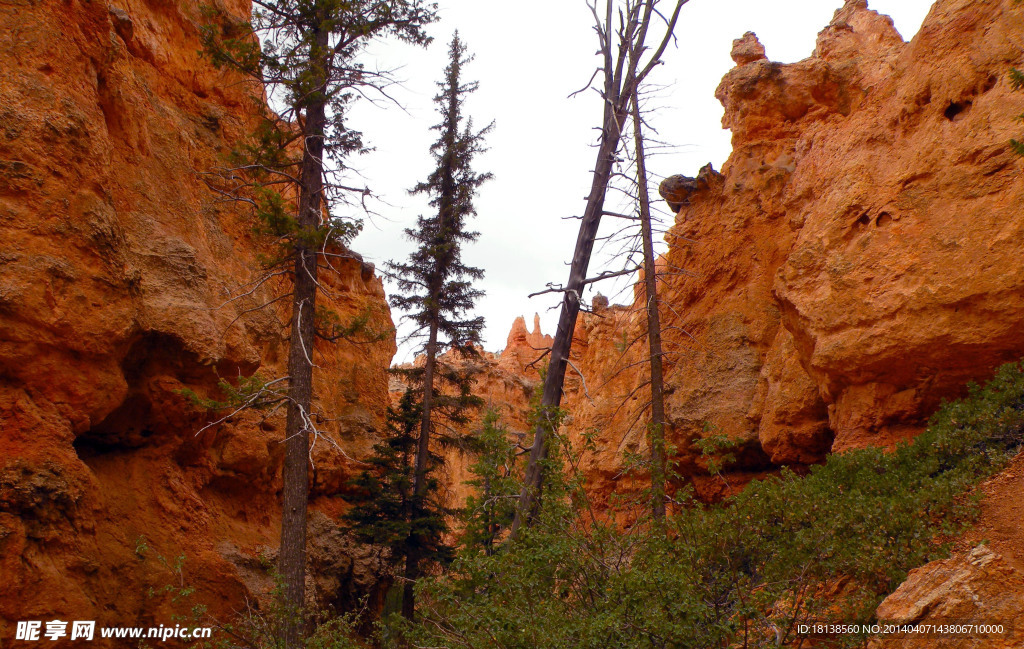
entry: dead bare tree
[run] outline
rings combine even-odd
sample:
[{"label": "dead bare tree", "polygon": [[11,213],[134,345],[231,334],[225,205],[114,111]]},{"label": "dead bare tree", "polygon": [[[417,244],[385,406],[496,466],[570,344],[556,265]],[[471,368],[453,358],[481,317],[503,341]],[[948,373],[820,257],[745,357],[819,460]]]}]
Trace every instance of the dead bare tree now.
[{"label": "dead bare tree", "polygon": [[656,522],[665,518],[665,430],[666,422],[664,390],[663,357],[658,297],[656,260],[654,255],[652,227],[642,119],[638,89],[634,88],[631,96],[633,129],[635,148],[638,200],[638,210],[641,222],[647,331],[649,354],[651,404],[651,420],[649,424],[651,491],[652,516]]},{"label": "dead bare tree", "polygon": [[[588,268],[604,210],[604,204],[634,92],[659,63],[671,39],[682,8],[689,0],[675,0],[671,14],[667,16],[658,9],[659,0],[627,0],[620,6],[618,0],[604,0],[603,14],[598,11],[598,0],[589,5],[594,18],[602,62],[591,81],[601,74],[604,82],[598,92],[603,100],[603,117],[591,187],[583,215],[566,286],[559,288],[563,298],[541,400],[541,415],[537,424],[516,514],[510,529],[510,540],[514,540],[535,513],[543,482],[543,462],[546,458],[548,433],[557,425],[557,412],[560,405],[573,335],[584,288],[595,280],[587,278]],[[650,30],[656,19],[664,22],[664,34],[647,59],[643,60],[650,49],[647,43]]]}]

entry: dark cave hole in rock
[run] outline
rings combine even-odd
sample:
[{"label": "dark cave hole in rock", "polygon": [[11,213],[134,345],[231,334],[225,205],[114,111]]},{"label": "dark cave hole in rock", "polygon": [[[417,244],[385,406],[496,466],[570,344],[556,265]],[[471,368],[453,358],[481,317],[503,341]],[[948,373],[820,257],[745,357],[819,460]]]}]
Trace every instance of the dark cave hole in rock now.
[{"label": "dark cave hole in rock", "polygon": [[956,121],[961,118],[972,107],[972,101],[967,100],[960,102],[951,102],[944,112],[945,118],[951,121]]},{"label": "dark cave hole in rock", "polygon": [[146,332],[135,339],[124,356],[121,365],[129,393],[122,403],[101,421],[75,439],[73,445],[80,458],[84,459],[112,452],[130,450],[158,444],[169,435],[179,435],[189,424],[184,418],[190,414],[177,406],[184,397],[176,392],[181,387],[214,384],[217,376],[209,366],[203,365],[196,354],[186,349],[179,338],[159,332]]},{"label": "dark cave hole in rock", "polygon": [[893,220],[891,216],[888,212],[883,212],[876,218],[876,227],[884,227],[890,224]]}]

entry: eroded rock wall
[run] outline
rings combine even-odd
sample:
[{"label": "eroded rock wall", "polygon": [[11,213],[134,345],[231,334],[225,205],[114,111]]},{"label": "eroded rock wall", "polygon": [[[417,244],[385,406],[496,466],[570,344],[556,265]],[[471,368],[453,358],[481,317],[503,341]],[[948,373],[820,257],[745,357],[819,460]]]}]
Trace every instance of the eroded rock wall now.
[{"label": "eroded rock wall", "polygon": [[[471,435],[481,428],[484,416],[489,411],[494,410],[499,416],[498,425],[505,429],[511,442],[527,446],[532,441],[532,430],[529,424],[532,399],[540,381],[540,368],[546,364],[546,351],[551,348],[552,338],[541,331],[539,316],[535,314],[533,328],[529,330],[523,317],[516,318],[508,334],[505,348],[501,352],[493,353],[478,349],[475,354],[467,355],[455,350],[447,351],[439,358],[445,365],[473,373],[471,393],[481,400],[480,407],[469,412],[469,421],[459,426],[458,435]],[[448,503],[454,507],[462,507],[471,493],[471,487],[465,483],[475,478],[468,468],[477,461],[472,454],[457,445],[437,449],[444,455],[443,486]],[[392,405],[397,406],[409,383],[399,373],[391,377],[390,396]],[[397,366],[399,370],[423,366],[426,357],[418,356],[413,362]]]},{"label": "eroded rock wall", "polygon": [[[283,374],[287,329],[284,312],[258,306],[288,288],[274,280],[233,302],[260,273],[248,215],[210,192],[203,179],[251,126],[254,89],[241,78],[213,68],[200,53],[201,3],[189,1],[44,1],[0,5],[0,266],[0,637],[12,637],[15,620],[94,619],[102,625],[169,624],[178,611],[163,586],[189,586],[198,589],[186,607],[202,602],[224,620],[270,586],[266,573],[278,541],[283,415],[241,414],[196,435],[210,418],[179,390],[217,398],[217,380],[259,371],[269,379]],[[318,345],[317,389],[328,435],[352,458],[367,452],[383,422],[393,337],[370,345]],[[325,442],[314,450],[311,590],[322,604],[349,604],[366,567],[335,528],[340,494],[355,465]],[[323,277],[342,322],[369,311],[371,327],[383,332],[392,329],[381,282],[355,258]],[[246,16],[249,2],[233,0],[221,11]],[[184,555],[183,570],[175,571],[175,558]]]},{"label": "eroded rock wall", "polygon": [[[1019,137],[1023,95],[1013,90],[1007,72],[1024,60],[1024,11],[1011,0],[939,0],[912,42],[904,43],[888,18],[869,10],[863,1],[849,0],[819,37],[813,55],[792,65],[771,62],[752,33],[736,41],[733,53],[737,66],[725,76],[716,94],[726,109],[722,124],[733,132],[733,152],[720,174],[707,167],[695,178],[670,182],[666,196],[680,210],[667,239],[662,287],[669,435],[681,472],[695,477],[699,492],[712,498],[780,465],[799,466],[820,461],[827,453],[871,444],[889,445],[918,433],[942,399],[958,396],[968,381],[986,379],[1000,363],[1024,357],[1024,220],[1020,215],[1024,186],[1020,158],[1011,151],[1010,138]],[[611,493],[624,466],[621,449],[647,453],[641,409],[648,398],[641,363],[646,341],[622,351],[642,335],[641,301],[583,319],[576,332],[583,345],[573,350],[593,396],[596,385],[613,385],[613,392],[589,399],[579,381],[569,382],[566,401],[579,426],[595,431],[599,449],[585,460],[600,492]],[[704,477],[706,464],[691,441],[722,433],[737,443],[725,479]]]}]

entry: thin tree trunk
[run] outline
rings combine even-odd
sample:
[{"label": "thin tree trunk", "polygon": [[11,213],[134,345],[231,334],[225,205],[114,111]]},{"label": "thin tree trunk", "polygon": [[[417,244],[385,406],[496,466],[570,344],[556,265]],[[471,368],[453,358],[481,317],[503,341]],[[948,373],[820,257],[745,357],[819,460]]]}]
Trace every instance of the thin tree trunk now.
[{"label": "thin tree trunk", "polygon": [[414,589],[415,583],[419,576],[419,557],[417,551],[410,548],[406,554],[405,578],[404,580],[401,615],[410,622],[415,622],[415,608]]},{"label": "thin tree trunk", "polygon": [[547,454],[546,435],[555,424],[555,413],[560,405],[573,334],[580,309],[580,302],[593,249],[602,216],[606,190],[614,164],[626,111],[617,101],[615,110],[606,102],[604,127],[590,194],[582,220],[568,280],[565,290],[541,400],[541,417],[534,431],[534,439],[524,477],[524,485],[510,531],[510,539],[516,538],[522,525],[534,515],[539,499],[543,476],[542,466]]},{"label": "thin tree trunk", "polygon": [[428,341],[425,350],[425,364],[423,378],[423,397],[421,407],[421,414],[420,429],[415,466],[413,490],[413,500],[416,501],[425,495],[426,487],[426,475],[428,471],[429,448],[434,391],[434,377],[436,365],[438,327],[435,317],[430,326]]},{"label": "thin tree trunk", "polygon": [[[603,213],[604,200],[614,165],[624,122],[628,117],[630,99],[634,90],[658,64],[671,38],[682,7],[689,0],[675,0],[674,10],[668,19],[664,36],[646,64],[641,68],[640,56],[645,52],[645,42],[657,0],[643,0],[627,4],[627,10],[619,14],[620,28],[613,28],[613,1],[607,0],[605,16],[597,19],[596,29],[601,41],[600,52],[603,58],[604,86],[602,94],[604,113],[601,138],[593,176],[592,186],[582,218],[568,281],[564,288],[562,306],[553,344],[541,402],[541,416],[534,433],[534,439],[524,477],[524,484],[510,530],[509,541],[515,541],[522,527],[536,514],[543,480],[543,462],[547,456],[547,431],[554,426],[554,415],[561,403],[563,385],[574,331],[591,256]],[[618,34],[617,51],[612,50],[612,34]]]},{"label": "thin tree trunk", "polygon": [[493,551],[493,543],[496,533],[496,516],[494,512],[495,507],[491,501],[491,479],[488,475],[484,481],[484,489],[483,493],[484,501],[483,512],[484,516],[486,536],[484,544],[485,552],[485,556],[491,556]]},{"label": "thin tree trunk", "polygon": [[[415,465],[412,495],[409,502],[406,516],[409,523],[416,516],[423,499],[426,495],[430,437],[434,390],[433,386],[436,361],[438,326],[435,318],[430,327],[429,336],[425,351],[426,355],[423,382],[423,394],[420,427]],[[414,585],[419,576],[419,557],[415,550],[409,549],[406,554],[402,607],[402,615],[412,623],[415,616]],[[416,545],[417,539],[411,535],[407,542],[409,546]]]},{"label": "thin tree trunk", "polygon": [[[309,485],[308,481],[310,421],[312,397],[312,364],[317,290],[317,251],[301,240],[296,245],[292,312],[288,361],[289,397],[286,419],[285,457],[282,473],[282,519],[279,570],[282,580],[286,617],[284,622],[283,637],[286,649],[296,649],[302,645],[304,615],[307,512]],[[301,168],[298,222],[302,232],[313,232],[320,227],[323,183],[323,160],[326,107],[324,100],[307,105],[304,129],[304,149]],[[324,48],[327,44],[327,32],[316,35]]]},{"label": "thin tree trunk", "polygon": [[632,114],[635,142],[639,207],[642,232],[647,320],[647,330],[649,345],[650,379],[652,407],[650,428],[651,466],[651,499],[652,515],[657,522],[665,518],[665,427],[666,421],[664,399],[663,359],[657,285],[657,271],[653,245],[653,238],[641,116],[637,91],[634,87],[632,94]]}]

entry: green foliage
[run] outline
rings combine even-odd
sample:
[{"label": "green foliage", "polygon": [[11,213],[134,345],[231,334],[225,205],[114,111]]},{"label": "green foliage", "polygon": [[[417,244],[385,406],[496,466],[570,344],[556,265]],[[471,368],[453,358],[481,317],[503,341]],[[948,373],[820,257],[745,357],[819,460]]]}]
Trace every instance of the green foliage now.
[{"label": "green foliage", "polygon": [[430,195],[430,204],[437,211],[432,215],[419,217],[416,228],[406,229],[406,236],[419,245],[406,263],[391,263],[398,290],[391,300],[393,306],[408,312],[407,318],[417,326],[416,333],[436,329],[439,335],[437,354],[449,347],[458,347],[470,352],[474,343],[478,343],[484,318],[466,316],[483,292],[473,287],[472,281],[482,278],[483,270],[463,264],[461,256],[462,244],[477,240],[478,234],[467,229],[467,220],[476,215],[473,200],[478,189],[492,175],[475,173],[472,168],[473,158],[483,150],[483,138],[490,126],[478,132],[473,130],[471,119],[463,120],[462,109],[465,96],[478,88],[476,83],[461,83],[462,67],[472,60],[456,33],[450,47],[450,61],[443,81],[438,83],[441,92],[434,98],[443,120],[432,128],[442,134],[430,149],[437,165],[426,181],[417,184],[412,193]]},{"label": "green foliage", "polygon": [[[462,448],[466,440],[458,431],[471,422],[474,413],[483,403],[482,399],[472,394],[473,380],[479,370],[479,350],[474,347],[460,347],[457,356],[458,362],[449,362],[450,358],[437,358],[432,389],[432,408],[431,413],[432,435],[442,446]],[[422,401],[425,388],[423,365],[417,365],[409,368],[391,368],[391,373],[400,378],[409,388],[417,401]]]},{"label": "green foliage", "polygon": [[276,585],[265,608],[250,607],[229,623],[220,623],[208,617],[203,609],[195,609],[190,621],[192,626],[215,626],[214,637],[195,646],[205,649],[284,649],[285,645],[281,630],[288,622],[301,619],[311,630],[302,641],[302,649],[361,649],[367,646],[359,640],[358,628],[362,617],[362,612],[351,612],[340,615],[328,615],[321,611],[307,611],[304,617],[287,604],[282,596],[283,586],[280,576],[271,570]]},{"label": "green foliage", "polygon": [[314,228],[305,228],[300,225],[295,212],[295,205],[278,191],[273,183],[263,184],[254,183],[250,189],[254,208],[255,223],[253,227],[254,234],[270,241],[273,245],[273,254],[258,253],[257,257],[264,268],[271,269],[293,260],[293,252],[299,248],[328,252],[337,257],[337,250],[347,251],[348,246],[362,229],[362,222],[356,219],[327,216]]},{"label": "green foliage", "polygon": [[145,560],[147,554],[149,550],[148,541],[144,535],[140,535],[136,540],[135,552],[137,556],[140,560]]},{"label": "green foliage", "polygon": [[389,409],[387,436],[374,447],[374,454],[366,462],[372,466],[353,480],[354,494],[348,499],[353,506],[344,516],[357,540],[389,550],[388,557],[393,566],[397,566],[413,551],[419,557],[436,564],[446,564],[452,558],[452,548],[443,541],[448,533],[446,519],[452,512],[438,499],[438,483],[433,474],[442,463],[441,458],[433,454],[428,465],[427,498],[413,498],[414,463],[417,447],[421,410],[412,391],[405,391],[397,409]]},{"label": "green foliage", "polygon": [[[518,543],[490,555],[473,550],[461,552],[448,573],[420,586],[420,624],[391,621],[387,636],[399,636],[419,646],[531,648],[688,647],[774,647],[800,644],[797,625],[808,620],[871,621],[876,604],[902,581],[910,569],[947,553],[946,540],[963,528],[976,512],[975,501],[963,494],[997,469],[1024,443],[1024,364],[1005,365],[985,388],[971,386],[967,399],[944,405],[919,437],[890,451],[866,449],[834,455],[803,478],[789,471],[753,484],[725,505],[709,506],[694,502],[666,520],[667,535],[639,522],[624,530],[580,514],[578,483],[564,479],[547,489],[539,523],[526,531]],[[818,640],[831,647],[854,646],[864,639],[850,636]],[[572,465],[564,452],[555,454],[561,466]]]},{"label": "green foliage", "polygon": [[[1020,91],[1024,84],[1024,72],[1013,67],[1008,74],[1011,86],[1014,91]],[[1010,139],[1011,150],[1017,155],[1024,156],[1024,143],[1016,139]],[[1014,0],[1014,4],[1021,4],[1021,0]],[[1024,120],[1024,114],[1017,118]]]},{"label": "green foliage", "polygon": [[693,444],[699,451],[709,474],[720,474],[723,469],[736,460],[735,453],[731,452],[736,450],[738,443],[709,422],[705,422],[704,432],[715,432],[710,435],[705,435],[693,440]]},{"label": "green foliage", "polygon": [[[295,614],[287,614],[277,604],[272,604],[270,610],[265,612],[250,609],[237,620],[229,624],[221,625],[215,631],[216,638],[201,645],[204,649],[284,649],[285,645],[280,636],[280,629],[287,617],[297,618]],[[305,637],[302,645],[304,649],[363,649],[366,645],[360,641],[358,632],[359,616],[353,612],[339,616],[331,617],[313,614],[305,616],[307,620],[311,620],[312,632]],[[281,600],[279,594],[275,601]]]},{"label": "green foliage", "polygon": [[[219,620],[212,616],[205,605],[193,602],[198,590],[187,581],[185,574],[186,557],[182,553],[172,560],[155,551],[154,557],[156,565],[150,567],[170,576],[170,581],[158,587],[149,588],[146,594],[148,598],[168,598],[172,609],[179,611],[172,616],[173,621],[185,627],[210,627],[214,629],[213,637],[190,645],[202,649],[283,649],[285,645],[280,632],[286,621],[299,619],[299,614],[280,597],[283,587],[281,578],[269,562],[262,566],[274,580],[275,587],[263,606],[251,605],[234,619],[227,621]],[[360,649],[366,646],[359,639],[358,629],[362,620],[365,610],[330,616],[324,611],[308,611],[304,619],[311,629],[304,641],[303,649]],[[151,548],[146,536],[140,536],[136,541],[136,553],[140,561],[148,561]],[[142,643],[140,647],[153,645]]]},{"label": "green foliage", "polygon": [[218,379],[218,388],[223,396],[222,400],[202,397],[189,387],[182,388],[176,391],[188,399],[193,405],[206,410],[216,411],[241,408],[264,409],[272,407],[281,401],[283,397],[270,388],[279,381],[269,381],[256,371],[251,377],[239,376],[235,385],[222,378]]},{"label": "green foliage", "polygon": [[[384,3],[367,0],[271,0],[255,3],[250,21],[234,18],[220,6],[203,6],[200,33],[204,53],[216,66],[230,69],[252,78],[252,101],[264,115],[248,138],[242,139],[228,156],[218,191],[225,199],[246,201],[255,209],[256,233],[274,238],[279,250],[262,262],[272,268],[292,259],[295,250],[321,250],[335,246],[346,247],[361,228],[360,220],[336,214],[335,206],[364,200],[370,190],[354,188],[339,180],[348,172],[348,158],[368,151],[360,134],[346,120],[353,101],[375,90],[382,92],[392,80],[386,71],[368,71],[358,58],[370,42],[388,37],[423,46],[431,41],[423,29],[436,18],[436,5],[420,0],[397,0]],[[325,217],[313,226],[296,215],[300,190],[326,204]],[[319,168],[314,174],[324,180],[323,187],[307,173],[310,161]],[[312,141],[324,148],[310,160]],[[315,122],[309,118],[313,112],[324,118]]]},{"label": "green foliage", "polygon": [[169,575],[171,581],[160,586],[146,588],[146,597],[151,600],[170,596],[170,603],[176,605],[187,600],[193,596],[196,591],[195,587],[187,583],[185,572],[186,557],[184,553],[180,554],[173,558],[169,558],[151,546],[150,540],[143,534],[136,538],[134,551],[138,560],[147,566],[149,571]]},{"label": "green foliage", "polygon": [[466,483],[474,489],[475,493],[468,497],[462,516],[463,530],[461,541],[467,552],[481,551],[489,555],[494,551],[495,544],[514,517],[516,503],[522,488],[521,470],[516,461],[517,446],[508,440],[508,432],[500,423],[500,416],[496,410],[490,409],[485,413],[481,428],[470,440],[469,452],[475,457],[475,462],[468,467],[474,477]]},{"label": "green foliage", "polygon": [[394,332],[393,328],[378,330],[373,327],[375,313],[373,309],[368,307],[352,318],[345,322],[340,319],[336,311],[318,306],[316,312],[315,326],[316,336],[324,340],[332,341],[343,340],[356,344],[366,344],[380,342],[389,339]]},{"label": "green foliage", "polygon": [[1010,82],[1013,90],[1017,91],[1024,87],[1024,73],[1015,68],[1010,70],[1009,75]]}]

